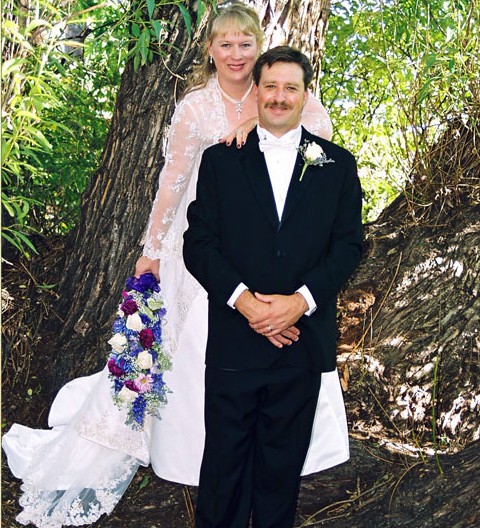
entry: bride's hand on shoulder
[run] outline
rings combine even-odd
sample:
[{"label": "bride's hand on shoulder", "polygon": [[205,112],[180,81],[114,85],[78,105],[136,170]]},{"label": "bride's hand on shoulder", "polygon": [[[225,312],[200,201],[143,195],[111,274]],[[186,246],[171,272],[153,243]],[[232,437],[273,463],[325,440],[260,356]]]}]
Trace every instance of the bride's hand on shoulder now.
[{"label": "bride's hand on shoulder", "polygon": [[135,271],[135,275],[138,279],[142,274],[150,272],[156,277],[159,282],[160,280],[159,270],[160,266],[160,261],[157,259],[153,260],[145,256],[141,256],[136,262]]},{"label": "bride's hand on shoulder", "polygon": [[236,141],[237,148],[241,148],[245,144],[249,134],[257,125],[259,121],[258,116],[254,116],[256,117],[251,118],[239,125],[236,129],[231,132],[226,136],[220,139],[219,143],[224,143],[228,146],[232,145],[233,140],[237,140]]}]

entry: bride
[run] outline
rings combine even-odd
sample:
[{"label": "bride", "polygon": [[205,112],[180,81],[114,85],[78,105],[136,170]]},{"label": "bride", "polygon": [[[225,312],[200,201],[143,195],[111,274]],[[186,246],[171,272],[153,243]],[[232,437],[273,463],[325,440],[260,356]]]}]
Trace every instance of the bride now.
[{"label": "bride", "polygon": [[[167,311],[163,339],[173,359],[173,369],[165,374],[164,379],[170,391],[167,404],[161,411],[161,420],[147,416],[143,431],[135,431],[126,424],[126,412],[117,408],[113,402],[107,366],[102,372],[70,381],[60,390],[50,409],[48,430],[36,430],[15,423],[3,437],[2,444],[12,473],[23,481],[18,522],[25,525],[32,523],[38,527],[58,528],[65,525],[80,525],[93,523],[103,514],[109,514],[120,499],[140,465],[151,465],[156,474],[163,479],[189,485],[197,485],[204,441],[203,408],[204,353],[207,329],[207,294],[186,270],[182,260],[182,236],[186,226],[186,208],[194,197],[199,164],[203,151],[223,138],[234,139],[240,147],[257,121],[256,101],[253,93],[252,68],[261,50],[262,33],[256,12],[238,2],[229,2],[211,21],[207,36],[204,62],[186,94],[176,108],[170,127],[164,165],[148,226],[143,254],[136,266],[136,275],[151,271],[159,278]],[[349,456],[347,424],[338,374],[334,371],[323,375],[310,447],[302,475],[317,472],[345,461]],[[322,104],[310,94],[302,116],[302,124],[313,133],[329,139],[332,132],[331,123]]]}]

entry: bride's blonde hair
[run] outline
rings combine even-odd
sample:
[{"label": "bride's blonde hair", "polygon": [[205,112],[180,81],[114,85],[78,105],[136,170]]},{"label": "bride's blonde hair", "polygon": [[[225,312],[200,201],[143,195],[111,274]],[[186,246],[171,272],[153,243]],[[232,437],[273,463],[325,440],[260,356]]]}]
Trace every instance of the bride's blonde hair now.
[{"label": "bride's blonde hair", "polygon": [[257,13],[251,8],[240,2],[229,1],[217,6],[217,12],[211,20],[208,25],[205,42],[203,46],[203,57],[201,63],[194,68],[191,81],[187,88],[186,93],[205,87],[209,80],[216,71],[214,62],[210,60],[208,49],[214,39],[219,35],[225,35],[227,32],[232,31],[255,37],[259,54],[261,53],[264,36]]}]

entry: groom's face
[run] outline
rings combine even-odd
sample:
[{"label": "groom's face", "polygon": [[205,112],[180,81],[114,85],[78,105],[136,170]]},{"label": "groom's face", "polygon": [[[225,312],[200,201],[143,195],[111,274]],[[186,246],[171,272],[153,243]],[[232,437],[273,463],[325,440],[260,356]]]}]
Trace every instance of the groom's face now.
[{"label": "groom's face", "polygon": [[256,90],[259,115],[259,124],[275,136],[280,137],[289,131],[299,126],[302,112],[307,96],[304,84],[304,72],[300,65],[293,63],[278,62],[269,66],[265,64],[262,68],[258,86]]}]

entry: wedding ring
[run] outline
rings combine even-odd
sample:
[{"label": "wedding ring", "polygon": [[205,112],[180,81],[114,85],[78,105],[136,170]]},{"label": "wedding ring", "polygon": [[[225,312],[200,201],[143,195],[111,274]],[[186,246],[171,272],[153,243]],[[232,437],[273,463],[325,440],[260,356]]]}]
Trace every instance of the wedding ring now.
[{"label": "wedding ring", "polygon": [[238,134],[239,132],[239,131],[237,128],[235,131],[236,136]]},{"label": "wedding ring", "polygon": [[270,333],[273,329],[271,325],[268,326],[268,330]]}]

